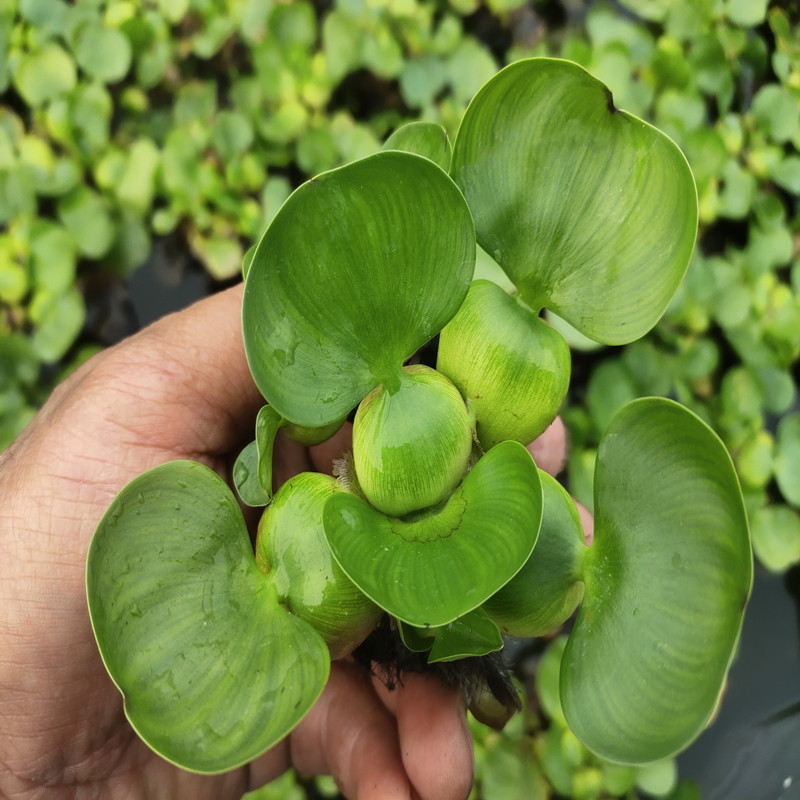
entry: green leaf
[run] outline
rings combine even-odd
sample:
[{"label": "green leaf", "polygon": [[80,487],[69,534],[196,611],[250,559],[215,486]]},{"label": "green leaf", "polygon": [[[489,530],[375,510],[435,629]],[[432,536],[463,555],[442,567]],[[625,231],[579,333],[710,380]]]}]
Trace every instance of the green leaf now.
[{"label": "green leaf", "polygon": [[243,257],[241,245],[237,238],[230,238],[226,236],[216,235],[206,236],[195,230],[189,237],[190,245],[193,252],[204,265],[211,276],[217,280],[227,280],[240,272]]},{"label": "green leaf", "polygon": [[588,382],[585,404],[590,414],[596,430],[600,434],[605,430],[613,417],[624,405],[637,397],[637,393],[630,374],[623,363],[617,360],[608,360],[600,363],[593,371]]},{"label": "green leaf", "polygon": [[776,142],[785,142],[794,138],[797,134],[800,123],[800,105],[796,97],[787,89],[777,84],[768,84],[759,89],[753,99],[751,111],[756,122],[762,130]]},{"label": "green leaf", "polygon": [[272,498],[272,471],[274,440],[284,421],[271,406],[265,405],[258,412],[255,428],[255,439],[242,450],[234,465],[233,474],[234,484],[240,497],[245,504],[256,507],[268,505]]},{"label": "green leaf", "polygon": [[518,297],[511,297],[495,283],[478,280],[473,282],[464,302],[456,315],[441,332],[437,360],[437,369],[451,379],[468,403],[470,411],[476,415],[478,437],[482,447],[487,450],[501,441],[512,439],[526,445],[540,435],[554,419],[565,397],[570,377],[570,351],[562,336],[531,311]]},{"label": "green leaf", "polygon": [[19,14],[32,25],[42,29],[51,34],[60,34],[65,21],[68,5],[61,0],[19,0]]},{"label": "green leaf", "polygon": [[768,0],[726,0],[725,7],[725,14],[731,22],[744,28],[749,28],[759,25],[765,21]]},{"label": "green leaf", "polygon": [[800,195],[800,156],[794,155],[790,155],[785,158],[776,165],[771,171],[771,176],[779,186],[795,195]]},{"label": "green leaf", "polygon": [[503,648],[503,638],[495,622],[480,607],[436,629],[435,638],[428,657],[428,663],[445,662],[470,657],[480,657]]},{"label": "green leaf", "polygon": [[21,302],[29,290],[29,284],[28,275],[23,266],[10,259],[4,263],[0,269],[0,300],[11,305],[15,305]]},{"label": "green leaf", "polygon": [[71,288],[75,280],[76,270],[76,244],[72,236],[61,226],[42,220],[31,231],[31,264],[34,280],[37,287],[47,289],[50,293],[59,294]]},{"label": "green leaf", "polygon": [[119,30],[105,27],[99,23],[83,25],[77,35],[75,43],[75,54],[79,65],[89,76],[103,83],[114,83],[121,80],[129,70],[132,59],[132,50],[129,39]]},{"label": "green leaf", "polygon": [[301,186],[283,206],[259,244],[248,271],[243,302],[243,334],[249,364],[259,390],[284,418],[307,427],[319,427],[343,418],[376,384],[398,382],[403,361],[442,328],[457,310],[467,291],[475,264],[475,244],[471,216],[458,189],[442,170],[423,157],[389,150],[324,174]]},{"label": "green leaf", "polygon": [[86,186],[81,186],[59,200],[58,207],[58,216],[77,244],[79,252],[90,258],[98,258],[107,253],[113,242],[115,234],[115,227],[107,200]]},{"label": "green leaf", "polygon": [[504,268],[526,302],[534,309],[550,308],[591,339],[611,344],[628,343],[647,332],[664,312],[686,271],[696,235],[698,214],[695,184],[684,156],[670,139],[644,122],[614,107],[609,90],[575,63],[549,59],[530,59],[507,66],[481,89],[466,112],[455,143],[451,172],[464,193],[475,220],[478,242]]},{"label": "green leaf", "polygon": [[257,246],[253,245],[246,251],[243,257],[242,264],[242,278],[245,279],[249,270],[256,247]]},{"label": "green leaf", "polygon": [[743,484],[750,488],[764,488],[773,475],[774,449],[774,440],[770,433],[764,430],[759,430],[745,441],[737,453],[735,460],[737,472]]},{"label": "green leaf", "polygon": [[644,763],[672,756],[698,735],[715,707],[738,637],[752,581],[752,558],[746,516],[733,465],[722,443],[704,423],[677,403],[659,398],[646,398],[629,403],[613,420],[600,443],[595,480],[595,538],[584,559],[585,598],[565,651],[561,677],[562,704],[568,723],[580,740],[601,757],[624,763]]},{"label": "green leaf", "polygon": [[481,458],[443,507],[400,518],[386,517],[357,496],[341,493],[332,496],[326,504],[323,518],[326,536],[336,559],[355,584],[377,604],[402,621],[419,627],[444,625],[478,607],[512,577],[528,558],[538,535],[541,518],[541,488],[538,471],[525,447],[515,442],[502,442]]},{"label": "green leaf", "polygon": [[759,561],[768,569],[775,572],[781,572],[796,563],[800,562],[800,514],[785,505],[772,505],[760,509],[753,514],[752,521],[752,534],[754,551]]},{"label": "green leaf", "polygon": [[156,177],[161,157],[160,152],[152,140],[148,138],[140,138],[133,142],[129,148],[124,168],[118,184],[115,188],[117,197],[121,203],[133,209],[138,215],[143,216],[150,211],[154,194],[156,189]]},{"label": "green leaf", "polygon": [[398,621],[398,630],[405,646],[414,652],[430,651],[428,658],[428,663],[451,661],[469,657],[480,657],[503,648],[503,639],[498,627],[481,607],[464,615],[443,626],[434,628],[420,628]]},{"label": "green leaf", "polygon": [[543,710],[546,715],[560,726],[566,726],[566,722],[561,705],[560,690],[560,672],[562,659],[567,640],[565,634],[556,638],[548,645],[539,662],[535,677],[537,694]]},{"label": "green leaf", "polygon": [[87,590],[92,624],[105,665],[125,699],[125,713],[136,731],[158,754],[181,767],[204,773],[223,772],[249,762],[286,735],[301,719],[322,691],[330,668],[327,648],[315,630],[279,606],[275,590],[257,570],[247,530],[235,497],[215,473],[193,462],[170,462],[142,474],[123,489],[106,512],[90,545],[87,569]]},{"label": "green leaf", "polygon": [[411,58],[406,61],[399,79],[400,90],[407,105],[412,108],[425,108],[434,102],[436,96],[446,86],[448,77],[447,67],[442,59],[433,54],[425,54],[418,58]]},{"label": "green leaf", "polygon": [[399,150],[417,154],[425,157],[432,161],[446,171],[449,169],[452,150],[446,131],[439,125],[434,123],[418,121],[409,123],[400,127],[390,135],[383,145],[383,150]]},{"label": "green leaf", "polygon": [[75,87],[77,78],[75,65],[71,57],[56,43],[49,43],[37,51],[23,54],[20,58],[13,76],[14,86],[28,105],[35,107],[40,106],[52,99],[70,91]]},{"label": "green leaf", "polygon": [[158,6],[159,10],[170,23],[176,24],[185,16],[189,9],[190,4],[190,0],[158,0]]},{"label": "green leaf", "polygon": [[258,473],[259,457],[257,443],[255,440],[245,446],[238,456],[234,464],[232,473],[233,483],[242,502],[251,507],[264,507],[270,502],[272,495],[270,490],[269,494],[263,490],[258,480]]},{"label": "green leaf", "polygon": [[497,65],[488,48],[479,42],[476,38],[470,37],[463,39],[452,52],[447,61],[447,67],[448,77],[454,98],[459,105],[468,103],[475,94],[497,72]]},{"label": "green leaf", "polygon": [[257,468],[257,481],[262,490],[267,496],[271,496],[272,490],[272,469],[274,442],[277,432],[283,421],[279,414],[270,405],[265,405],[259,411],[256,419],[255,436],[258,457]]},{"label": "green leaf", "polygon": [[421,628],[406,624],[397,619],[397,626],[399,634],[403,643],[408,650],[419,653],[429,651],[434,641],[437,629],[435,628]]},{"label": "green leaf", "polygon": [[665,797],[676,788],[678,777],[677,765],[674,759],[666,759],[642,766],[636,773],[636,786],[647,794],[654,797]]},{"label": "green leaf", "polygon": [[36,354],[43,362],[54,363],[63,357],[82,329],[86,314],[85,304],[81,293],[73,286],[66,291],[55,293],[44,291],[38,293],[31,304],[30,309],[31,318],[35,326],[31,339]]},{"label": "green leaf", "polygon": [[228,161],[245,152],[252,146],[254,135],[252,125],[244,114],[234,111],[221,111],[215,121],[211,133],[211,142],[223,161]]},{"label": "green leaf", "polygon": [[80,84],[70,97],[69,120],[73,127],[73,138],[81,153],[87,156],[99,156],[107,147],[109,140],[113,103],[110,93],[100,84]]},{"label": "green leaf", "polygon": [[788,502],[796,507],[800,507],[800,412],[785,416],[780,422],[777,431],[777,451],[774,466],[775,477],[781,492]]},{"label": "green leaf", "polygon": [[483,607],[504,633],[514,636],[531,637],[547,635],[564,623],[576,609],[585,593],[581,572],[581,561],[585,547],[583,530],[576,506],[567,493],[555,479],[540,471],[543,494],[543,514],[540,532],[533,552],[520,571],[503,587],[485,602]]}]

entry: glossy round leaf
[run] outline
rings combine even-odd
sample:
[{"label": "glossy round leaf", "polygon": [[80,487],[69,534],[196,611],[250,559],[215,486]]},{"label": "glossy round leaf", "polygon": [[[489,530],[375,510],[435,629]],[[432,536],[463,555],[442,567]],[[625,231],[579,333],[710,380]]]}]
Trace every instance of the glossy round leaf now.
[{"label": "glossy round leaf", "polygon": [[263,507],[271,501],[271,492],[267,493],[262,489],[258,480],[258,474],[259,456],[257,442],[254,440],[244,447],[235,461],[232,472],[233,482],[237,492],[243,503],[252,507]]},{"label": "glossy round leaf", "polygon": [[357,586],[377,604],[402,621],[419,627],[444,625],[478,607],[517,572],[533,550],[541,521],[542,493],[538,472],[526,448],[515,442],[502,442],[482,457],[442,508],[399,518],[386,516],[357,496],[338,492],[327,501],[323,516],[325,532],[335,558]]},{"label": "glossy round leaf", "polygon": [[436,635],[428,657],[428,663],[451,661],[469,657],[480,657],[500,650],[503,646],[503,639],[499,629],[482,608],[477,608],[465,615],[454,620],[446,625],[436,629]]},{"label": "glossy round leaf", "polygon": [[469,657],[480,657],[503,648],[503,639],[500,630],[483,609],[479,607],[445,625],[435,628],[420,628],[398,621],[398,630],[405,647],[414,652],[422,652],[430,650],[428,657],[428,663],[458,660]]},{"label": "glossy round leaf", "polygon": [[449,170],[452,148],[445,129],[436,123],[421,121],[416,121],[405,124],[392,133],[383,145],[383,150],[399,150],[414,153],[425,157],[437,164],[445,171]]},{"label": "glossy round leaf", "polygon": [[585,598],[563,657],[561,680],[562,705],[570,727],[586,746],[608,760],[630,763],[651,762],[675,754],[701,732],[717,701],[738,637],[752,581],[752,559],[747,520],[737,479],[729,455],[715,434],[693,414],[670,400],[647,398],[630,403],[616,415],[600,443],[595,478],[595,538],[584,559]]},{"label": "glossy round leaf", "polygon": [[161,465],[137,477],[120,492],[101,521],[90,546],[87,568],[87,592],[93,629],[106,667],[124,697],[126,715],[139,735],[160,755],[184,768],[204,773],[223,772],[249,761],[285,736],[301,719],[322,691],[330,668],[327,646],[313,629],[278,605],[275,588],[258,572],[245,523],[234,496],[217,475],[200,464],[178,461]]},{"label": "glossy round leaf", "polygon": [[459,190],[442,170],[421,156],[389,150],[323,174],[300,187],[283,206],[259,244],[247,275],[243,304],[243,329],[248,362],[259,389],[284,418],[298,424],[316,428],[343,418],[376,384],[398,381],[402,362],[450,321],[465,297],[475,265],[474,231],[470,213]]},{"label": "glossy round leaf", "polygon": [[543,516],[538,540],[533,552],[516,576],[484,603],[483,607],[504,633],[514,636],[531,637],[547,635],[565,622],[573,613],[583,597],[582,558],[585,550],[584,535],[576,505],[560,484],[548,474],[540,472],[543,492]]},{"label": "glossy round leaf", "polygon": [[466,111],[454,147],[451,174],[464,193],[474,217],[479,244],[504,268],[524,299],[532,308],[548,307],[588,337],[611,345],[636,340],[653,326],[662,315],[686,272],[697,229],[697,197],[693,179],[684,155],[668,137],[646,123],[614,107],[610,91],[576,63],[549,59],[529,59],[507,66],[480,90]]}]

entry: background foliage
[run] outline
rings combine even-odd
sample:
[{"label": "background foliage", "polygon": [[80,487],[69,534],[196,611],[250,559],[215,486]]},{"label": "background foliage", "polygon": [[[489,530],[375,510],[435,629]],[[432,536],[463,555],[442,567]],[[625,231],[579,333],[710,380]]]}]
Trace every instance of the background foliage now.
[{"label": "background foliage", "polygon": [[[440,122],[453,134],[473,93],[501,66],[523,56],[556,55],[579,61],[612,88],[616,105],[648,119],[670,134],[686,153],[696,177],[702,215],[699,242],[687,279],[662,321],[648,337],[627,347],[598,349],[566,330],[574,347],[574,379],[565,414],[574,442],[569,477],[571,492],[591,507],[591,469],[599,436],[618,406],[647,393],[672,396],[693,409],[719,432],[733,456],[746,494],[756,554],[768,568],[779,571],[800,560],[800,417],[797,388],[800,329],[800,46],[798,3],[761,0],[625,0],[612,4],[574,0],[328,0],[285,2],[236,0],[0,0],[0,450],[12,441],[63,374],[111,339],[100,334],[94,302],[97,286],[120,286],[161,245],[190,253],[219,286],[238,275],[243,251],[258,237],[290,191],[306,177],[375,151],[388,133],[404,121],[420,118]],[[590,761],[558,727],[532,724],[530,711],[510,734],[478,733],[478,797],[513,797],[497,787],[498,775],[528,768],[563,794],[584,798],[614,795],[602,766]],[[569,766],[570,783],[560,785],[554,752]]]}]

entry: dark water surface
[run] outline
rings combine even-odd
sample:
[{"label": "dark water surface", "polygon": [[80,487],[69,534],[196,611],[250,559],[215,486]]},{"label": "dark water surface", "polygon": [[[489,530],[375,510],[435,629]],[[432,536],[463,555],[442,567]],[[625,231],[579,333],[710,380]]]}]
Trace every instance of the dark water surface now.
[{"label": "dark water surface", "polygon": [[757,565],[752,596],[745,618],[738,654],[730,671],[727,690],[717,719],[679,759],[680,776],[694,778],[700,787],[703,800],[800,800],[800,567],[796,567],[785,575],[774,575]]}]

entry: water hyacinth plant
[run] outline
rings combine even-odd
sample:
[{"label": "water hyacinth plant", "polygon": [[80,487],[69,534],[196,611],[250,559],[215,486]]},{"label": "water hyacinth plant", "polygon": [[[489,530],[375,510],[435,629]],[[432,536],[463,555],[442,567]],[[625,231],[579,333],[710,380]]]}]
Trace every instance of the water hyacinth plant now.
[{"label": "water hyacinth plant", "polygon": [[[686,272],[697,228],[697,197],[691,172],[678,147],[663,133],[615,107],[609,90],[576,64],[533,58],[503,69],[472,100],[453,145],[439,126],[421,123],[399,129],[380,152],[314,178],[292,193],[245,264],[242,334],[252,375],[267,403],[258,416],[254,441],[242,452],[233,474],[242,501],[265,507],[254,551],[234,493],[215,473],[193,462],[164,463],[125,486],[101,521],[90,548],[87,571],[89,607],[99,649],[135,729],[150,746],[176,764],[200,772],[226,771],[257,756],[288,733],[318,699],[332,660],[351,652],[387,614],[410,650],[426,653],[429,663],[483,655],[503,648],[502,633],[532,637],[552,632],[579,609],[562,661],[560,688],[566,722],[589,749],[615,762],[646,763],[674,755],[702,730],[717,700],[740,630],[752,579],[750,540],[740,490],[729,456],[714,432],[671,399],[649,398],[630,403],[613,419],[600,445],[595,476],[595,539],[587,548],[574,504],[559,483],[540,472],[525,446],[555,418],[569,385],[570,349],[539,312],[549,308],[590,339],[607,344],[630,343],[656,325]],[[355,409],[352,452],[338,479],[303,472],[272,494],[272,447],[278,429],[305,445],[327,439]],[[436,369],[408,361],[439,333]],[[477,259],[504,274],[503,281],[475,280]]]}]

